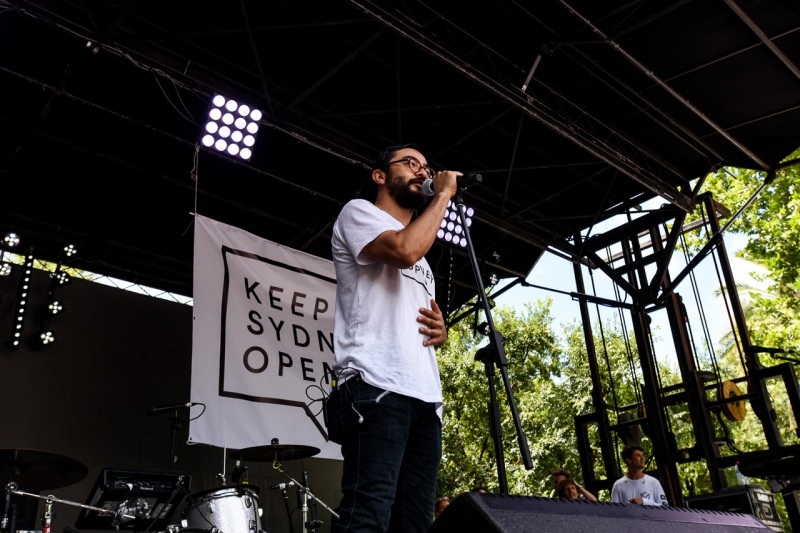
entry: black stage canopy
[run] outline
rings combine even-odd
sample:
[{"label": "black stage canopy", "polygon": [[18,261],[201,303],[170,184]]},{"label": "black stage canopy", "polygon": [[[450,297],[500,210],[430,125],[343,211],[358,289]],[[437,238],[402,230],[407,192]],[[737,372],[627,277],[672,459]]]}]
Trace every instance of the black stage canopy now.
[{"label": "black stage canopy", "polygon": [[[312,254],[330,258],[330,229],[344,202],[365,192],[371,160],[379,149],[400,142],[417,142],[433,167],[483,173],[485,185],[465,192],[465,200],[477,209],[473,235],[485,276],[524,278],[546,248],[574,260],[573,234],[658,195],[681,209],[691,209],[698,179],[722,164],[771,171],[800,144],[800,6],[787,0],[570,0],[461,2],[352,0],[237,1],[229,2],[66,0],[0,0],[0,161],[3,201],[0,230],[16,230],[42,259],[55,259],[66,242],[82,251],[74,266],[182,294],[191,294],[193,211]],[[204,147],[196,148],[212,95],[218,92],[265,111],[251,161],[243,162]],[[440,302],[451,288],[450,310],[473,295],[475,282],[464,252],[436,245],[427,258],[437,272]]]}]

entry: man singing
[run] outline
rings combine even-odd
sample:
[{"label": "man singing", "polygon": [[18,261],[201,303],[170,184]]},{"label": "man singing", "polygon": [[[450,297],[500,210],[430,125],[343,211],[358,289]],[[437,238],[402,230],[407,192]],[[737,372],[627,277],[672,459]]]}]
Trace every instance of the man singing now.
[{"label": "man singing", "polygon": [[[378,154],[371,177],[378,191],[374,204],[357,198],[344,206],[333,229],[332,247],[337,283],[334,335],[336,384],[327,403],[329,438],[343,446],[342,498],[333,532],[425,532],[433,521],[436,478],[441,455],[441,386],[434,348],[445,343],[447,336],[443,315],[435,301],[434,276],[424,256],[432,246],[450,198],[456,193],[458,171],[432,172],[422,154],[412,145],[393,146]],[[427,203],[421,185],[428,177],[433,179],[435,194],[423,212],[412,222],[412,214]]]}]

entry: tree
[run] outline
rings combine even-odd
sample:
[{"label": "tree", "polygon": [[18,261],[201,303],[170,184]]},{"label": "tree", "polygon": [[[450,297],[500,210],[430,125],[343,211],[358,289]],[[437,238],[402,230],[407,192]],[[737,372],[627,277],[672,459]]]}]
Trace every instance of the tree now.
[{"label": "tree", "polygon": [[[464,320],[451,328],[448,341],[439,356],[445,406],[443,424],[443,456],[440,468],[438,493],[453,494],[470,490],[477,486],[488,486],[492,491],[497,489],[494,445],[489,433],[487,407],[488,396],[487,381],[482,363],[474,361],[474,354],[485,341],[484,337],[476,335]],[[523,392],[537,390],[559,376],[559,346],[551,326],[550,305],[550,301],[533,303],[520,314],[509,308],[495,310],[494,319],[498,328],[506,337],[505,346],[509,361],[508,371],[523,424],[528,426],[536,414],[527,400],[520,397]],[[531,493],[530,474],[522,468],[516,443],[514,426],[507,408],[503,387],[498,385],[498,401],[501,406],[502,425],[510,491],[518,493]]]},{"label": "tree", "polygon": [[[594,411],[591,395],[591,382],[582,325],[574,322],[566,325],[560,335],[555,334],[549,300],[531,303],[522,311],[506,308],[495,309],[494,317],[498,328],[506,337],[505,345],[509,363],[508,370],[523,427],[530,446],[534,467],[530,472],[524,469],[517,445],[515,431],[499,378],[498,389],[504,450],[510,494],[550,496],[552,490],[551,471],[563,467],[580,481],[582,476],[574,426],[574,416]],[[450,327],[449,341],[438,353],[444,394],[443,453],[437,488],[438,495],[453,496],[483,485],[491,491],[497,491],[494,445],[489,433],[487,409],[488,394],[483,365],[474,360],[474,354],[487,340],[473,331],[467,320]],[[637,392],[641,376],[634,339],[628,340],[619,321],[611,320],[593,326],[605,401],[616,408],[640,402]],[[750,449],[763,432],[752,413],[742,423],[715,422],[718,436],[727,432],[738,446]],[[694,462],[678,465],[685,496],[712,492],[711,482],[704,462]],[[669,407],[672,431],[680,449],[691,448],[696,441],[686,405]],[[599,451],[599,435],[590,433],[596,477],[601,478],[605,470]],[[665,385],[681,382],[677,369],[659,365],[661,380]],[[732,372],[738,356],[732,351],[721,363],[723,374]],[[610,422],[616,424],[619,411],[609,407]],[[648,456],[653,456],[650,441],[645,437],[643,445]],[[623,444],[612,435],[616,449],[620,450]],[[600,493],[600,499],[608,500],[609,494]]]},{"label": "tree", "polygon": [[[509,492],[550,496],[552,490],[551,471],[564,467],[580,480],[581,474],[573,417],[595,410],[591,398],[591,383],[582,328],[577,322],[567,325],[561,339],[553,330],[550,299],[530,304],[522,312],[507,308],[496,309],[494,316],[498,328],[505,336],[505,346],[509,362],[508,370],[521,420],[531,451],[534,467],[531,471],[524,470],[516,439],[516,434],[499,377],[497,381]],[[445,405],[443,423],[443,458],[440,467],[438,491],[440,495],[454,495],[481,485],[497,490],[494,445],[489,433],[487,408],[488,394],[483,365],[472,359],[485,338],[474,333],[465,321],[450,328],[449,340],[439,355]],[[608,384],[608,368],[614,378],[617,402],[622,405],[636,402],[636,382],[631,375],[624,336],[618,322],[604,324],[605,348],[599,348],[603,380]],[[600,476],[604,467],[598,458],[596,473]],[[596,325],[598,339],[601,332]]]},{"label": "tree", "polygon": [[[765,293],[750,292],[752,308],[748,324],[751,336],[755,344],[772,347],[800,348],[800,186],[800,165],[794,165],[777,171],[775,179],[731,226],[731,231],[744,233],[748,238],[748,243],[741,254],[744,258],[765,266],[769,271],[766,277],[773,283]],[[723,169],[708,177],[703,189],[711,192],[716,200],[733,211],[737,210],[766,179],[765,173],[744,169]],[[800,158],[800,149],[786,159],[790,160]]]}]

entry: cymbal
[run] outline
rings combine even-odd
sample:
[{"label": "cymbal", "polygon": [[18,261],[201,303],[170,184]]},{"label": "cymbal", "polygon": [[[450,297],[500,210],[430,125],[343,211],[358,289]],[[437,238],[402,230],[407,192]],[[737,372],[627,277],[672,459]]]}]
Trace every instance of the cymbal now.
[{"label": "cymbal", "polygon": [[267,462],[276,460],[283,461],[288,461],[312,457],[318,454],[321,450],[315,447],[303,445],[275,444],[247,448],[240,450],[230,450],[227,454],[233,459],[238,459],[243,461],[258,462]]},{"label": "cymbal", "polygon": [[33,492],[56,489],[68,486],[83,480],[88,474],[88,469],[86,465],[74,459],[54,453],[35,450],[21,449],[0,449],[0,481],[4,485],[11,480],[19,484],[19,489],[28,492]]}]

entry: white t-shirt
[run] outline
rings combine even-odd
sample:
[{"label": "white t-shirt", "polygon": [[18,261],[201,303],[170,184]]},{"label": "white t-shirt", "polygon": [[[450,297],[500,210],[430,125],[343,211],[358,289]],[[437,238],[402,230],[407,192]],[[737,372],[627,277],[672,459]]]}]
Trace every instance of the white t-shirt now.
[{"label": "white t-shirt", "polygon": [[613,487],[611,495],[611,501],[618,503],[629,503],[632,498],[642,498],[645,505],[662,506],[669,506],[668,501],[660,483],[656,478],[645,474],[641,479],[633,480],[625,476],[616,481]]},{"label": "white t-shirt", "polygon": [[416,321],[421,307],[430,308],[435,291],[433,274],[424,256],[410,269],[399,269],[371,259],[361,254],[364,247],[386,231],[398,231],[404,229],[403,224],[368,201],[356,199],[346,203],[333,227],[332,248],[337,284],[334,332],[334,371],[344,376],[356,369],[365,382],[378,388],[435,403],[440,407],[442,402],[441,385],[434,347],[421,345],[426,338],[418,331],[422,324]]}]

